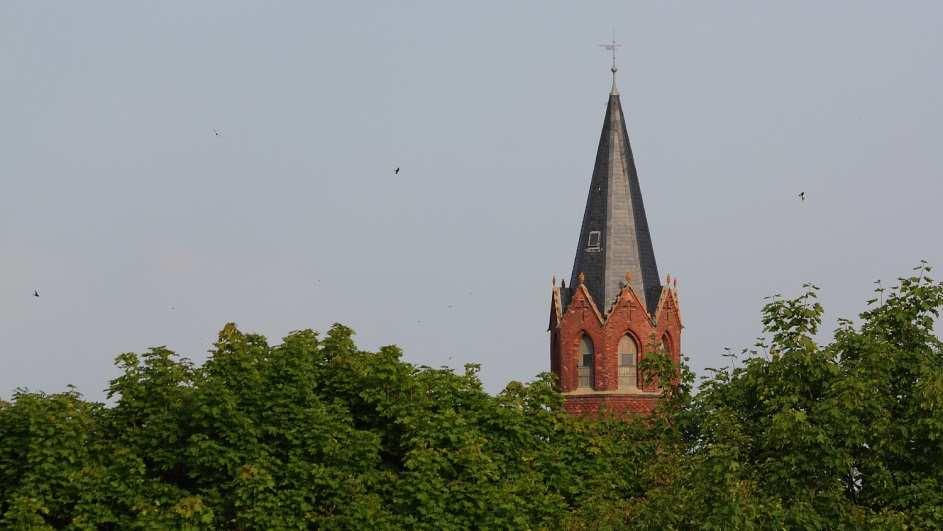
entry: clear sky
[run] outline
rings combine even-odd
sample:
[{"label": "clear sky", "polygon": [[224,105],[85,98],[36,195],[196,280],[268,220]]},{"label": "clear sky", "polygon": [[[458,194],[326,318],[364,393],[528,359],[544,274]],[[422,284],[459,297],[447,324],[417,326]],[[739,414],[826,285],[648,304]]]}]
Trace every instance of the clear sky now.
[{"label": "clear sky", "polygon": [[759,333],[762,298],[773,293],[796,294],[804,280],[819,283],[829,319],[857,316],[878,277],[891,283],[922,259],[943,267],[941,148],[943,136],[943,4],[935,1],[666,2],[321,2],[56,2],[0,1],[0,398],[21,386],[54,393],[71,383],[92,399],[102,399],[117,354],[163,344],[200,362],[223,324],[231,320],[276,342],[289,331],[341,322],[353,327],[363,348],[400,344],[409,361],[431,365],[479,363],[489,391],[549,369],[547,326],[551,275],[569,277],[609,86],[609,57],[599,46],[614,31],[621,42],[619,84],[661,273],[679,277],[685,351],[697,372],[720,363],[723,347],[748,346]]}]

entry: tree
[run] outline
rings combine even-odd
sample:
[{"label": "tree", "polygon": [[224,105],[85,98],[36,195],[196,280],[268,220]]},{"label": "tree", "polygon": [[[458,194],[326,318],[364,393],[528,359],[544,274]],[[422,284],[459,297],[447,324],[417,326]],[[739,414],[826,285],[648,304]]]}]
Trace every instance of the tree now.
[{"label": "tree", "polygon": [[644,358],[643,375],[666,393],[652,416],[575,418],[565,413],[551,374],[542,374],[529,384],[512,382],[497,396],[484,391],[474,364],[458,374],[446,368],[417,367],[403,361],[399,348],[388,346],[371,353],[357,348],[351,329],[335,324],[323,338],[310,329],[292,333],[276,345],[226,324],[207,362],[198,367],[163,347],[117,357],[121,375],[107,389],[114,406],[86,402],[74,389],[50,395],[18,389],[11,402],[0,402],[0,527],[20,529],[259,529],[356,528],[403,529],[530,528],[534,529],[843,528],[933,528],[943,526],[943,345],[932,329],[943,302],[943,286],[930,280],[926,264],[875,300],[857,324],[844,320],[828,345],[816,343],[823,310],[811,283],[797,299],[774,298],[762,309],[767,338],[706,378],[694,394],[691,373],[657,352]]},{"label": "tree", "polygon": [[943,287],[926,276],[931,269],[923,262],[913,277],[901,279],[885,301],[860,315],[860,325],[843,319],[830,344],[819,346],[815,340],[823,311],[812,284],[796,299],[775,298],[763,309],[763,324],[770,337],[739,366],[716,370],[677,419],[688,423],[681,466],[667,486],[652,491],[645,505],[654,512],[652,527],[666,526],[660,519],[670,506],[673,514],[666,527],[749,528],[940,528],[943,524],[943,350],[932,328],[943,304]]}]

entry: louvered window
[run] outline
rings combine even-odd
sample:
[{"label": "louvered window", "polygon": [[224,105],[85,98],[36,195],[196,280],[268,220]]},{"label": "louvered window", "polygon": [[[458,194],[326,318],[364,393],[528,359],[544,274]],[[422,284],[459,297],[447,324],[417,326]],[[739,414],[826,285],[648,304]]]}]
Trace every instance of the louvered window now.
[{"label": "louvered window", "polygon": [[580,340],[580,356],[578,362],[578,388],[593,388],[594,348],[592,342],[588,336],[583,335]]},{"label": "louvered window", "polygon": [[638,348],[634,339],[627,334],[620,339],[618,346],[619,366],[619,389],[632,389],[637,387],[637,376],[636,363],[638,352]]}]

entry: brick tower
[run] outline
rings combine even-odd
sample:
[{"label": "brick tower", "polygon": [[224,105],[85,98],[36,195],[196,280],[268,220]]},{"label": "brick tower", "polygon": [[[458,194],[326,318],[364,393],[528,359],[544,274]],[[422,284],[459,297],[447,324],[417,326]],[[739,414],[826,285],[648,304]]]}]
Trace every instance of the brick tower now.
[{"label": "brick tower", "polygon": [[646,354],[663,347],[676,363],[680,363],[681,325],[676,287],[669,276],[665,286],[660,282],[636,169],[615,81],[616,67],[612,66],[613,78],[585,209],[569,287],[562,281],[552,289],[550,324],[551,371],[557,375],[567,411],[593,414],[602,408],[617,413],[648,413],[660,398],[658,387],[644,387],[638,371],[639,362]]}]

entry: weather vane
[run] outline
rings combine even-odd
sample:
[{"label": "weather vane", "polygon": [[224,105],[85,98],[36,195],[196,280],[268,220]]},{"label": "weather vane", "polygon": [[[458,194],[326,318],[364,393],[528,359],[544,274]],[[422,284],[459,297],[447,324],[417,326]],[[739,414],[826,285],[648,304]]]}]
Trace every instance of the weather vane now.
[{"label": "weather vane", "polygon": [[602,47],[607,50],[611,52],[612,56],[612,65],[611,69],[614,74],[617,70],[616,63],[616,50],[622,46],[622,44],[615,41],[615,35],[613,30],[611,43],[599,44],[598,46]]},{"label": "weather vane", "polygon": [[616,62],[616,50],[622,46],[621,43],[617,43],[615,39],[615,33],[613,28],[611,43],[599,44],[599,46],[611,52],[612,56],[612,64],[611,68],[612,76],[612,85],[611,94],[616,95],[618,92],[616,87],[615,76],[617,71]]}]

